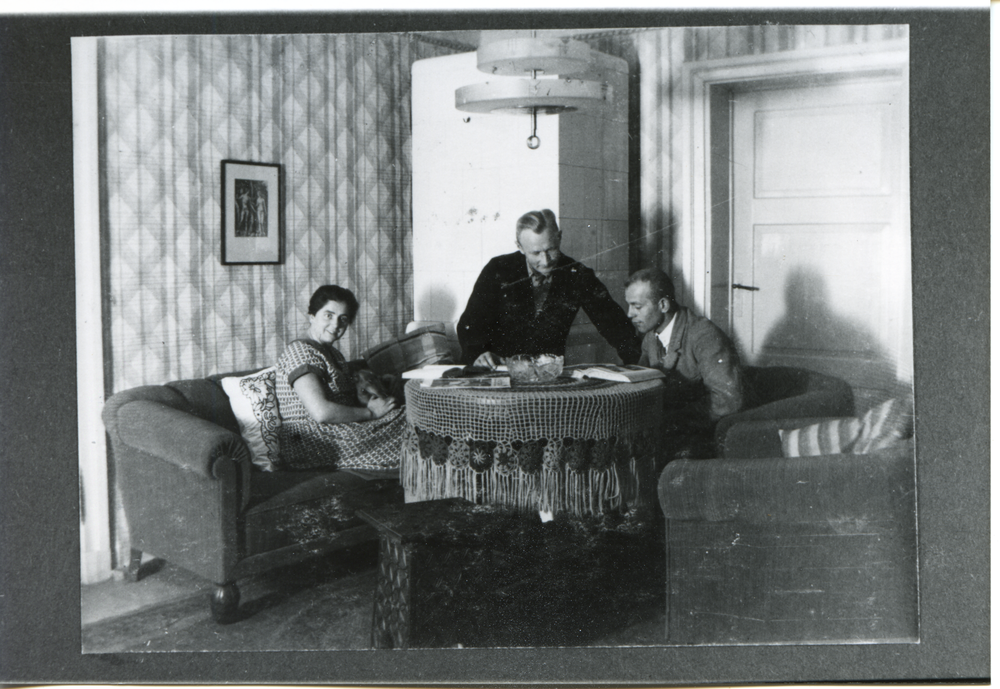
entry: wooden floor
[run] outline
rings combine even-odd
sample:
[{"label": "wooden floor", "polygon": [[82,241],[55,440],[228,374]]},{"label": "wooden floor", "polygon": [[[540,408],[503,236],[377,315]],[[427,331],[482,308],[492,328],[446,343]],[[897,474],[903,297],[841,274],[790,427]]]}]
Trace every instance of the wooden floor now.
[{"label": "wooden floor", "polygon": [[[81,614],[81,652],[86,653],[135,653],[185,651],[346,650],[371,648],[371,629],[377,562],[377,547],[373,542],[349,551],[241,581],[240,620],[223,626],[210,619],[208,600],[212,584],[157,558],[144,562],[139,583],[112,581],[82,587]],[[586,604],[578,618],[585,624],[574,624],[574,612],[563,610],[546,631],[534,628],[528,645],[494,633],[490,639],[509,639],[496,646],[663,646],[665,590],[657,581],[650,581],[621,615],[597,617]],[[604,608],[618,607],[614,591],[582,591],[580,600],[602,598]]]}]

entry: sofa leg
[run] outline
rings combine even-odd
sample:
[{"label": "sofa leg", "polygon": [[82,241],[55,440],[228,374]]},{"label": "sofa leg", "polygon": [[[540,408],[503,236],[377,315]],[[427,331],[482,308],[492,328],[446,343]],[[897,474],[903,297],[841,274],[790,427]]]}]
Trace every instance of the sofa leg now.
[{"label": "sofa leg", "polygon": [[234,581],[221,584],[215,584],[210,600],[212,618],[218,623],[225,624],[235,621],[237,617],[237,613],[240,597],[240,593],[238,587]]},{"label": "sofa leg", "polygon": [[139,580],[139,573],[143,551],[134,548],[130,548],[130,554],[129,561],[124,569],[124,580],[133,584]]}]

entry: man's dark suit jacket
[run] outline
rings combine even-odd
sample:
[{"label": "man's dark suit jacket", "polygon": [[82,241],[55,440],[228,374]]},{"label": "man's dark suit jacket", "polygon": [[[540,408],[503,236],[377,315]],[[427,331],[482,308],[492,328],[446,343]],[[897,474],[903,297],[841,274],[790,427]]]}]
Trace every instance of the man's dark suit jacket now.
[{"label": "man's dark suit jacket", "polygon": [[552,281],[542,310],[536,314],[532,286],[524,253],[515,252],[491,259],[481,272],[457,327],[457,333],[462,349],[463,364],[472,364],[480,354],[488,350],[502,357],[518,354],[564,354],[570,328],[579,308],[583,309],[599,332],[616,350],[624,363],[635,364],[640,357],[640,340],[627,316],[592,270],[566,256],[561,256],[552,275]]}]

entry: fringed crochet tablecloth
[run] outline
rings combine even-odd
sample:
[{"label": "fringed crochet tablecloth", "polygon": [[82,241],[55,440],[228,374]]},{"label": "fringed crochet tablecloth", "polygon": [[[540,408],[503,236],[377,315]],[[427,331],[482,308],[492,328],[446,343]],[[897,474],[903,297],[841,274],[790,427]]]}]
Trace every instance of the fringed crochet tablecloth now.
[{"label": "fringed crochet tablecloth", "polygon": [[407,503],[458,496],[478,504],[498,504],[526,511],[566,512],[578,516],[646,514],[655,504],[656,457],[663,389],[662,382],[620,383],[559,378],[554,385],[486,389],[421,387],[420,382],[412,379],[405,387],[407,424],[404,440],[401,475]]}]

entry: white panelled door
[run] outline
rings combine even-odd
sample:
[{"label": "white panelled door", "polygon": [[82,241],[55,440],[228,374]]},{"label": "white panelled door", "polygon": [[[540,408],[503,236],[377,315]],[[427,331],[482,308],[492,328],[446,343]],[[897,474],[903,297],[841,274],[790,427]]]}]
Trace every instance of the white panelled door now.
[{"label": "white panelled door", "polygon": [[828,78],[805,85],[734,90],[732,105],[732,317],[734,337],[750,364],[799,366],[836,375],[850,382],[861,398],[892,392],[898,380],[908,381],[912,357],[909,242],[905,89],[900,77]]}]

